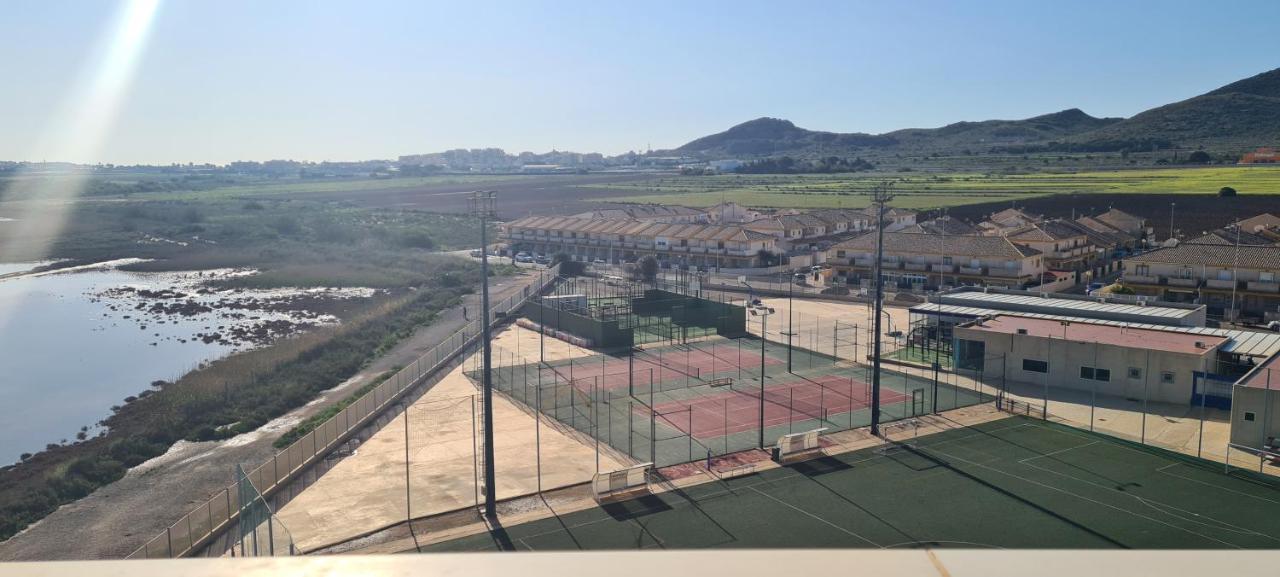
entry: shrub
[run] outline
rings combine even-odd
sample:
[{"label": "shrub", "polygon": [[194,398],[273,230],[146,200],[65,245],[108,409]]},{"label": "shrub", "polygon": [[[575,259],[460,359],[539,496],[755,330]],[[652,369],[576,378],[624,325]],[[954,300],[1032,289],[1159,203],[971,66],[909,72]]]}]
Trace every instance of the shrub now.
[{"label": "shrub", "polygon": [[1227,186],[1223,186],[1218,192],[1218,197],[1233,197],[1237,196],[1237,192],[1234,188]]}]

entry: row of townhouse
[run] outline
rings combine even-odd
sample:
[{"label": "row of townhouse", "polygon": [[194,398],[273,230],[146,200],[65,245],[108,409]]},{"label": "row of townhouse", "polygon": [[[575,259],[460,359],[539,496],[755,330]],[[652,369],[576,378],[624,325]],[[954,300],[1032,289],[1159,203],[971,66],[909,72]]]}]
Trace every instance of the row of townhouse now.
[{"label": "row of townhouse", "polygon": [[1205,304],[1213,315],[1270,320],[1280,319],[1280,245],[1252,233],[1227,229],[1158,249],[1127,259],[1124,267],[1123,284],[1141,295],[1153,296],[1161,300]]},{"label": "row of townhouse", "polygon": [[[885,232],[881,272],[886,284],[907,288],[920,284],[927,289],[967,285],[989,285],[1015,288],[1038,282],[1047,271],[1043,256],[1040,251],[999,236],[959,235],[943,235],[920,232]],[[827,262],[836,274],[850,284],[859,284],[873,280],[877,234],[866,234],[859,237],[835,244],[827,253]]]},{"label": "row of townhouse", "polygon": [[529,216],[502,224],[502,238],[513,252],[526,252],[549,255],[563,252],[580,261],[600,261],[616,264],[635,261],[646,255],[653,255],[662,263],[670,265],[688,265],[712,268],[747,268],[765,266],[760,253],[777,253],[776,237],[737,226],[679,223],[643,222],[634,220],[581,218],[554,216]]},{"label": "row of townhouse", "polygon": [[[873,209],[822,209],[803,213],[770,215],[742,224],[747,229],[773,235],[782,241],[782,248],[789,249],[803,244],[807,246],[811,240],[838,235],[867,231],[875,228],[876,218]],[[886,231],[898,231],[916,224],[916,213],[908,210],[891,208],[885,213]]]}]

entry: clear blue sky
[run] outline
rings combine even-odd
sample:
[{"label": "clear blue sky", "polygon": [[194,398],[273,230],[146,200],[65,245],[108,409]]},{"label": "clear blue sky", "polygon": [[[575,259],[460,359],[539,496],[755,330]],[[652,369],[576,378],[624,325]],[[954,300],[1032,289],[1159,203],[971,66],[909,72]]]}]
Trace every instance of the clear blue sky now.
[{"label": "clear blue sky", "polygon": [[[509,151],[557,149],[617,153],[646,147],[666,148],[762,115],[786,118],[803,127],[846,132],[877,132],[993,118],[1020,118],[1077,106],[1094,116],[1126,116],[1280,66],[1280,2],[911,1],[753,2],[591,2],[369,1],[363,2],[163,1],[126,97],[94,158],[61,159],[123,163],[292,159],[335,160],[382,158],[461,147],[502,147]],[[92,62],[94,49],[117,8],[113,2],[24,0],[6,3],[0,23],[0,62],[4,62],[5,87],[0,92],[0,159],[34,160],[35,146]]]}]

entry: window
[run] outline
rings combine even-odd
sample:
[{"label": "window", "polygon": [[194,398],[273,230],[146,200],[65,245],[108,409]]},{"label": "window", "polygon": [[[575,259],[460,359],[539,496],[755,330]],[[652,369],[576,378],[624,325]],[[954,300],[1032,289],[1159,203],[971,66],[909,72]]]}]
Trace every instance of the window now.
[{"label": "window", "polygon": [[1254,421],[1255,419],[1255,414],[1254,412],[1246,411],[1244,414],[1244,420],[1247,421]]},{"label": "window", "polygon": [[946,265],[952,265],[953,261],[952,257],[948,256],[944,256],[943,259],[943,264]]},{"label": "window", "polygon": [[1094,380],[1102,382],[1110,382],[1110,371],[1107,369],[1096,368],[1094,367],[1080,366],[1080,378],[1086,380]]},{"label": "window", "polygon": [[1022,366],[1023,370],[1028,372],[1043,373],[1048,373],[1048,361],[1043,361],[1031,359],[1023,359]]},{"label": "window", "polygon": [[1142,369],[1135,367],[1128,367],[1128,379],[1140,380],[1142,377]]},{"label": "window", "polygon": [[1161,374],[1161,383],[1168,384],[1173,384],[1175,381],[1175,376],[1173,372],[1163,371]]}]

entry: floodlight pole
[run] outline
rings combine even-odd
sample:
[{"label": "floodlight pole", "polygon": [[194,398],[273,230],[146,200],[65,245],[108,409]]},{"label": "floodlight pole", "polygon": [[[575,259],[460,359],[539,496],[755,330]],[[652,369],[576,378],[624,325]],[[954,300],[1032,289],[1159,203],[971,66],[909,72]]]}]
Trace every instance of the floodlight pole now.
[{"label": "floodlight pole", "polygon": [[788,293],[788,325],[787,329],[788,343],[787,359],[788,365],[788,372],[793,372],[792,360],[793,354],[793,338],[796,333],[793,328],[793,297],[795,282],[792,278],[788,283],[789,290]]},{"label": "floodlight pole", "polygon": [[877,228],[876,254],[873,271],[875,276],[874,313],[874,339],[872,384],[871,397],[871,414],[870,431],[872,435],[879,435],[880,413],[881,348],[883,285],[882,265],[885,221],[885,204],[893,198],[889,191],[892,182],[884,181],[873,187],[872,200],[876,206]]},{"label": "floodlight pole", "polygon": [[760,391],[758,397],[759,408],[758,415],[758,446],[762,451],[765,446],[765,421],[764,417],[765,407],[765,390],[766,366],[765,362],[767,334],[767,317],[769,313],[766,309],[760,313],[762,323],[761,332],[761,351],[760,374]]},{"label": "floodlight pole", "polygon": [[481,241],[482,305],[482,386],[484,439],[483,444],[484,472],[484,515],[491,520],[496,518],[495,472],[494,457],[491,358],[492,349],[489,316],[489,303],[487,250],[487,221],[493,216],[495,208],[496,193],[492,191],[477,191],[473,195],[470,203],[473,215],[477,217],[479,224]]}]

